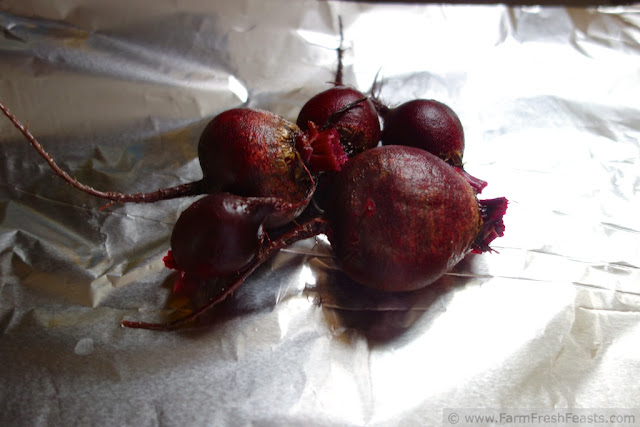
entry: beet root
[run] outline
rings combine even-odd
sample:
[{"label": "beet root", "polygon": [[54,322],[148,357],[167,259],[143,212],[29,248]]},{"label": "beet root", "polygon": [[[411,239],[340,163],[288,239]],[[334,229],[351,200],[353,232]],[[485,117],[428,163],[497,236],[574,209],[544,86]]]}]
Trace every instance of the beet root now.
[{"label": "beet root", "polygon": [[437,156],[458,169],[458,170],[478,194],[487,186],[487,182],[472,176],[463,169],[463,157],[465,145],[464,131],[460,120],[456,113],[446,104],[433,100],[417,99],[405,103],[395,108],[388,108],[376,100],[377,105],[384,122],[384,127],[381,138],[382,145],[402,145],[420,148]]},{"label": "beet root", "polygon": [[313,180],[309,171],[295,148],[296,140],[301,138],[302,132],[296,125],[272,113],[260,110],[242,108],[229,110],[220,114],[210,121],[201,135],[198,147],[199,160],[203,171],[203,180],[208,188],[248,197],[276,197],[292,203],[297,207],[292,213],[279,211],[266,221],[269,228],[283,225],[295,218],[304,208],[295,203],[306,199],[313,187]]},{"label": "beet root", "polygon": [[462,167],[462,160],[465,144],[463,127],[457,114],[446,104],[434,100],[416,99],[402,104],[397,107],[381,111],[384,124],[382,135],[382,145],[403,145],[416,147],[427,151],[441,158],[454,166]]},{"label": "beet root", "polygon": [[335,128],[339,134],[343,150],[347,157],[352,157],[363,151],[377,146],[380,140],[381,132],[379,117],[374,101],[356,89],[343,84],[343,55],[345,51],[342,18],[338,17],[340,44],[336,50],[337,56],[337,65],[333,87],[317,94],[306,102],[299,113],[296,123],[303,130],[309,132],[315,127],[321,129]]},{"label": "beet root", "polygon": [[[497,207],[483,214],[475,192],[464,177],[441,159],[423,150],[405,146],[383,146],[366,151],[350,160],[335,177],[333,198],[327,210],[331,231],[328,236],[336,256],[345,273],[361,284],[385,291],[408,291],[421,288],[435,281],[473,249],[480,251],[490,250],[488,242],[505,231],[502,216],[506,209],[506,199],[496,202]],[[484,219],[491,216],[485,227]]]},{"label": "beet root", "polygon": [[171,249],[164,261],[168,267],[202,278],[219,276],[234,273],[246,267],[255,257],[264,239],[264,222],[267,217],[283,204],[281,200],[272,198],[247,198],[226,193],[215,193],[199,199],[182,212],[172,231],[171,242]]},{"label": "beet root", "polygon": [[380,124],[377,111],[374,104],[365,95],[353,88],[346,86],[338,85],[314,96],[303,106],[296,121],[297,125],[306,132],[309,128],[309,123],[313,123],[322,129],[331,127],[336,129],[340,135],[340,140],[345,153],[349,157],[378,145],[381,134]]}]

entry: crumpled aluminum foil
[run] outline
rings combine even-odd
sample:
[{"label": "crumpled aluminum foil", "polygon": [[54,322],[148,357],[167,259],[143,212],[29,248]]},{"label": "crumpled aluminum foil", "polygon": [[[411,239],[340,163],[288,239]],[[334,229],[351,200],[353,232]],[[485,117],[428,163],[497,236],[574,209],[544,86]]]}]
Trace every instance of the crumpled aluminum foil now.
[{"label": "crumpled aluminum foil", "polygon": [[280,252],[212,315],[208,325],[194,330],[158,332],[120,328],[121,319],[152,319],[185,309],[185,302],[169,298],[175,276],[162,265],[174,221],[191,200],[175,200],[149,205],[116,205],[100,211],[105,202],[74,190],[59,180],[3,116],[0,121],[0,425],[451,425],[445,408],[634,408],[640,421],[637,379],[640,369],[640,8],[636,6],[568,8],[563,7],[419,5],[242,0],[231,2],[56,1],[20,0],[0,3],[0,100],[24,121],[66,171],[92,186],[126,192],[146,191],[199,179],[196,139],[209,118],[226,109],[243,105],[270,110],[293,120],[308,97],[329,87],[335,69],[339,15],[345,24],[345,82],[367,92],[379,74],[380,97],[391,106],[413,98],[433,98],[449,104],[460,116],[466,132],[466,170],[490,183],[482,196],[510,198],[505,237],[493,242],[497,253],[468,256],[440,281],[416,293],[381,295],[348,283],[334,263],[327,242],[319,237]]}]

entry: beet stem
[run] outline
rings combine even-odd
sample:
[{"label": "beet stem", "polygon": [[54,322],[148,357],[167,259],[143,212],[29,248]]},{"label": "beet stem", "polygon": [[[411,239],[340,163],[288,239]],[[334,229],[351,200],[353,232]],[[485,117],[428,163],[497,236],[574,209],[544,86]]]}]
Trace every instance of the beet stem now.
[{"label": "beet stem", "polygon": [[373,102],[380,102],[377,97],[380,95],[382,88],[383,81],[379,78],[382,68],[379,68],[376,73],[371,87],[369,93],[370,97],[371,97]]},{"label": "beet stem", "polygon": [[342,17],[339,14],[338,18],[339,34],[340,39],[339,46],[336,51],[337,53],[337,66],[334,85],[338,86],[343,85],[343,62],[344,46],[343,48],[344,40]]},{"label": "beet stem", "polygon": [[61,169],[51,156],[31,133],[7,107],[0,102],[0,109],[4,114],[22,134],[35,149],[45,160],[53,171],[70,185],[77,189],[94,196],[117,202],[152,203],[157,201],[189,196],[193,196],[203,194],[204,185],[203,180],[192,182],[147,193],[136,193],[130,194],[108,191],[101,191],[80,182]]},{"label": "beet stem", "polygon": [[508,204],[508,200],[503,197],[491,199],[480,200],[479,203],[483,223],[480,232],[472,246],[472,253],[494,252],[494,251],[489,245],[493,240],[504,235],[505,227],[503,220]]},{"label": "beet stem", "polygon": [[261,265],[279,250],[296,242],[302,240],[322,234],[326,234],[329,229],[328,222],[324,219],[319,217],[315,217],[302,224],[294,224],[293,228],[275,240],[265,239],[265,246],[261,249],[253,262],[247,268],[236,274],[240,274],[220,294],[210,300],[208,303],[186,316],[166,323],[154,323],[124,320],[120,323],[124,327],[142,329],[166,331],[173,330],[193,321],[223,301],[240,287],[249,276]]},{"label": "beet stem", "polygon": [[379,115],[384,120],[387,116],[391,108],[387,106],[376,96],[372,96],[370,99]]},{"label": "beet stem", "polygon": [[462,168],[454,165],[454,168],[471,186],[477,194],[481,193],[482,191],[488,184],[486,181],[480,179],[473,176],[467,172]]}]

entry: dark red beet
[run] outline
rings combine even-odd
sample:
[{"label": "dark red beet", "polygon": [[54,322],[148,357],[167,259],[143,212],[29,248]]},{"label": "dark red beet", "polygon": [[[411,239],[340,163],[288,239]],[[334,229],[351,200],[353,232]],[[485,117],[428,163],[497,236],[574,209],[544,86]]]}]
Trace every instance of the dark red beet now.
[{"label": "dark red beet", "polygon": [[463,127],[456,113],[448,106],[438,101],[421,99],[417,99],[405,103],[395,108],[382,108],[381,113],[383,120],[382,145],[402,145],[420,148],[429,152],[441,158],[454,166],[462,167],[462,160],[465,144]]},{"label": "dark red beet", "polygon": [[313,96],[304,106],[299,113],[296,123],[302,129],[307,131],[311,122],[321,129],[332,127],[339,132],[342,146],[346,155],[351,157],[363,151],[378,145],[381,133],[378,114],[374,104],[365,95],[353,88],[346,86],[339,85]]},{"label": "dark red beet", "polygon": [[403,104],[398,107],[391,109],[377,102],[377,106],[384,121],[382,140],[382,145],[401,145],[417,147],[427,151],[441,158],[456,168],[475,190],[479,194],[488,183],[471,175],[464,170],[462,161],[465,144],[463,127],[456,113],[448,106],[440,102],[433,100],[416,99]]},{"label": "dark red beet", "polygon": [[439,158],[423,150],[405,146],[384,146],[366,151],[350,160],[335,177],[332,200],[327,212],[331,228],[329,238],[337,258],[346,274],[358,282],[377,289],[389,291],[410,291],[426,286],[440,277],[472,250],[488,251],[490,241],[504,232],[502,217],[506,209],[506,199],[478,202],[475,191],[461,174]]},{"label": "dark red beet", "polygon": [[[201,135],[198,147],[198,153],[206,187],[239,195],[254,197],[275,197],[294,203],[306,199],[312,188],[313,181],[307,168],[295,148],[296,141],[303,134],[296,125],[275,114],[266,111],[250,109],[232,109],[219,114],[208,124]],[[269,227],[281,226],[296,217],[304,207],[296,205],[295,210],[290,212],[277,212],[266,222]]]},{"label": "dark red beet", "polygon": [[215,193],[199,199],[182,212],[173,229],[171,240],[171,250],[165,259],[165,263],[168,267],[202,278],[218,276],[234,273],[244,268],[254,259],[264,239],[263,225],[267,217],[283,204],[281,200],[270,198],[248,198],[225,193]]}]

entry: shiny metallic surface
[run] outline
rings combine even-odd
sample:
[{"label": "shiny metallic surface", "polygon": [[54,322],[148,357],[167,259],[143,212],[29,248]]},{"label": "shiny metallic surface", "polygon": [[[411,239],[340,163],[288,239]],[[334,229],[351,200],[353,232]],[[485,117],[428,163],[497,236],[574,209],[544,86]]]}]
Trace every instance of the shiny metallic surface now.
[{"label": "shiny metallic surface", "polygon": [[174,222],[192,198],[145,205],[125,204],[99,209],[106,203],[74,190],[57,177],[3,116],[0,124],[0,425],[449,425],[443,416],[445,408],[634,408],[640,421],[637,381],[640,367],[640,8],[635,6],[573,8],[493,5],[459,6],[241,0],[235,2],[3,1],[0,6],[0,100],[18,116],[69,174],[97,188],[127,192],[147,191],[200,179],[196,140],[209,119],[224,110],[242,105],[270,110],[293,121],[305,100],[330,86],[336,64],[339,15],[344,22],[345,82],[367,92],[378,74],[380,99],[392,106],[414,98],[434,98],[451,106],[461,118],[466,135],[465,169],[490,183],[481,196],[509,198],[505,236],[493,242],[495,253],[468,256],[441,280],[422,290],[405,294],[380,294],[349,283],[337,267],[324,236],[299,243],[277,254],[197,329],[159,332],[121,328],[121,319],[161,319],[185,306],[169,296],[175,277],[162,263]]}]

